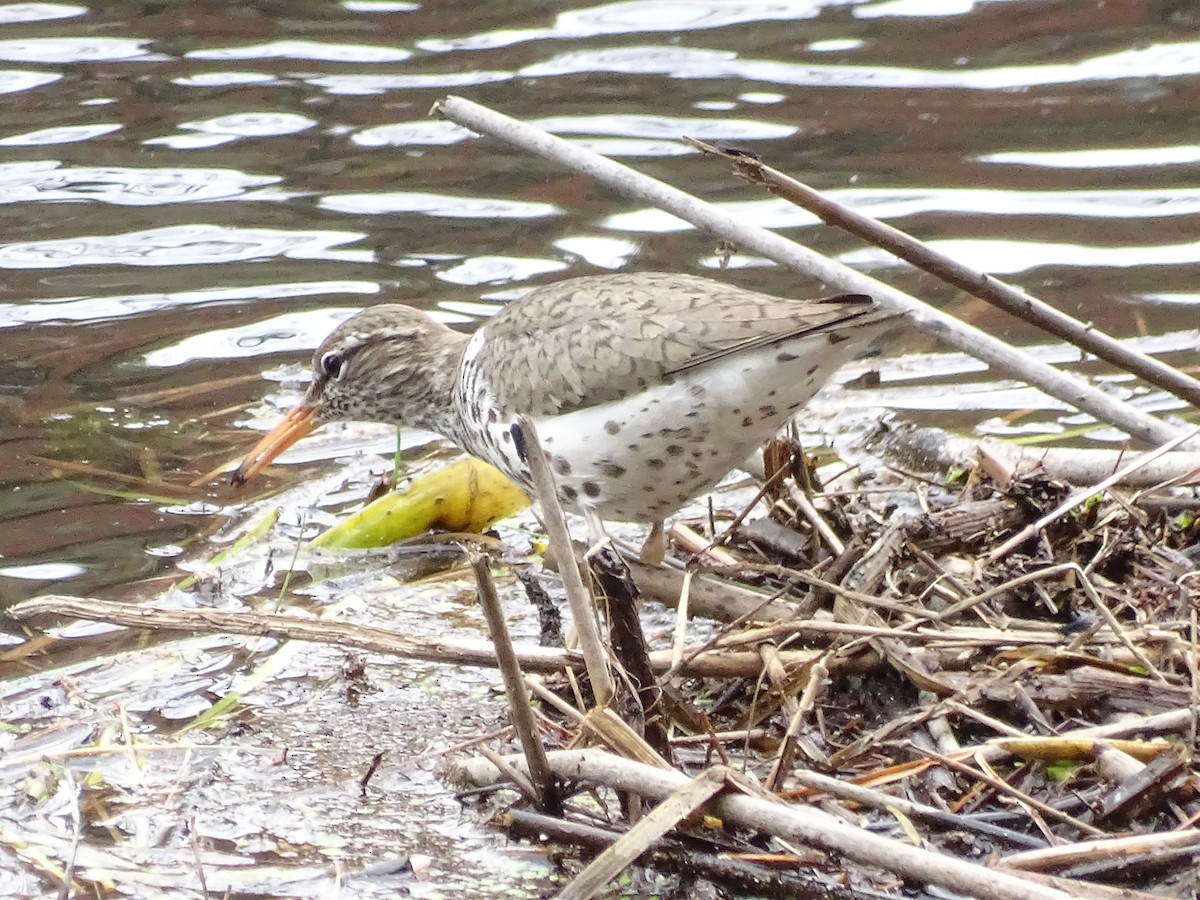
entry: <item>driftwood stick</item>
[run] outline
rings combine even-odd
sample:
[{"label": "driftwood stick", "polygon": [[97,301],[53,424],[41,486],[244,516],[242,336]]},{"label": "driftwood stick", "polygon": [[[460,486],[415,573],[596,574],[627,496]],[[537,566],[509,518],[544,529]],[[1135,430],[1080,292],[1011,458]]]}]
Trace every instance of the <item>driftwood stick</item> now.
[{"label": "driftwood stick", "polygon": [[805,769],[799,769],[788,775],[795,784],[813,791],[823,792],[839,799],[863,805],[883,811],[897,811],[907,816],[925,821],[950,830],[961,830],[975,833],[1027,849],[1045,847],[1044,840],[965,815],[953,813],[897,796]]},{"label": "driftwood stick", "polygon": [[1200,381],[1156,359],[1126,346],[1089,323],[1083,323],[1028,293],[956,261],[900,230],[854,210],[773,168],[747,153],[718,147],[703,141],[687,138],[687,142],[703,152],[720,156],[730,161],[735,171],[752,183],[763,185],[773,194],[813,213],[826,222],[858,236],[923,270],[1130,373],[1200,408]]},{"label": "driftwood stick", "polygon": [[[786,804],[770,798],[728,792],[715,797],[710,804],[713,813],[728,822],[843,855],[862,864],[876,866],[923,883],[938,885],[981,900],[1075,900],[1079,896],[1037,884],[1016,876],[919,848],[857,828],[818,810]],[[691,780],[683,773],[635,763],[600,751],[559,751],[549,754],[551,767],[560,778],[593,783],[662,800],[686,787]],[[455,774],[465,782],[475,785],[493,784],[502,777],[495,766],[478,758],[458,765]]]},{"label": "driftwood stick", "polygon": [[[1091,485],[1112,474],[1129,460],[1129,453],[1118,449],[1077,448],[1024,446],[990,438],[965,438],[935,427],[893,421],[865,436],[860,449],[911,470],[926,471],[944,471],[955,468],[971,469],[976,463],[980,452],[985,451],[1002,458],[1020,475],[1041,471],[1051,478],[1077,485]],[[1200,453],[1175,451],[1124,474],[1119,484],[1126,487],[1147,488],[1170,482],[1178,485],[1200,483]]]},{"label": "driftwood stick", "polygon": [[551,814],[561,814],[562,805],[557,786],[548,764],[522,672],[490,570],[490,558],[485,554],[472,553],[470,561],[478,586],[479,596],[508,698],[512,724],[524,752],[535,793],[537,808]]},{"label": "driftwood stick", "polygon": [[[655,868],[678,872],[693,878],[697,873],[726,887],[733,896],[777,897],[783,900],[810,900],[814,896],[827,897],[831,900],[850,896],[850,892],[832,891],[819,873],[810,873],[801,865],[797,871],[784,871],[778,868],[734,858],[724,853],[698,851],[693,844],[666,839],[652,847]],[[510,835],[537,843],[550,842],[580,846],[598,851],[612,844],[621,834],[613,830],[566,819],[556,819],[524,809],[511,808],[503,816]]]},{"label": "driftwood stick", "polygon": [[521,443],[530,469],[538,499],[541,504],[549,541],[559,560],[560,572],[597,706],[605,706],[614,697],[615,689],[598,626],[592,596],[583,580],[549,465],[538,439],[535,426],[528,417],[522,416],[517,419]]},{"label": "driftwood stick", "polygon": [[1153,859],[1166,851],[1183,849],[1194,853],[1200,850],[1200,830],[1191,828],[1183,830],[1140,834],[1113,838],[1107,837],[1014,854],[996,863],[1007,870],[1050,870],[1089,861],[1109,864],[1112,869],[1119,870],[1135,864],[1142,859]]},{"label": "driftwood stick", "polygon": [[993,550],[983,558],[986,563],[991,564],[1002,558],[1050,524],[1087,501],[1090,497],[1107,490],[1138,469],[1167,454],[1186,441],[1200,433],[1200,428],[1194,428],[1177,436],[1151,452],[1139,455],[1120,470],[1097,484],[1074,492],[1068,499]]},{"label": "driftwood stick", "polygon": [[725,788],[728,772],[721,766],[703,772],[661,802],[628,831],[590,862],[558,896],[558,900],[589,900],[602,890],[604,886],[683,820],[697,812],[713,797]]},{"label": "driftwood stick", "polygon": [[697,198],[537,128],[457,96],[449,96],[435,103],[432,111],[478,133],[493,136],[586,174],[626,195],[652,204],[715,234],[840,290],[871,295],[890,309],[907,313],[915,327],[1053,396],[1129,433],[1140,442],[1155,447],[1175,437],[1178,429],[1108,395],[1074,374],[1063,372],[1033,360],[1003,342],[896,289],[767,230],[739,221]]},{"label": "driftwood stick", "polygon": [[[165,609],[106,600],[59,595],[44,595],[20,602],[7,610],[7,616],[20,622],[42,616],[64,617],[181,634],[232,634],[314,642],[347,647],[420,661],[496,668],[497,662],[493,645],[488,641],[424,638],[417,640],[395,631],[353,623],[313,619],[293,614],[264,614],[247,612]],[[761,671],[761,658],[757,653],[721,651],[686,657],[680,675],[724,678],[757,676]],[[582,656],[579,652],[523,645],[515,648],[518,661],[523,671],[547,674],[585,668]],[[781,658],[787,666],[806,665],[819,654],[817,650],[781,651]],[[671,650],[651,652],[650,665],[659,675],[671,669]]]}]

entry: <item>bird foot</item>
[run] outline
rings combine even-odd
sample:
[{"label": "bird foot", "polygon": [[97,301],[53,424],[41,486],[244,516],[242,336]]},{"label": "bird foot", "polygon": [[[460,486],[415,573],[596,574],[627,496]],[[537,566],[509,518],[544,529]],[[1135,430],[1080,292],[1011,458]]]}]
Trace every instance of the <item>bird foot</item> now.
[{"label": "bird foot", "polygon": [[667,538],[663,522],[659,520],[653,524],[650,532],[642,546],[638,556],[639,562],[645,565],[652,566],[660,566],[665,558],[667,547]]}]

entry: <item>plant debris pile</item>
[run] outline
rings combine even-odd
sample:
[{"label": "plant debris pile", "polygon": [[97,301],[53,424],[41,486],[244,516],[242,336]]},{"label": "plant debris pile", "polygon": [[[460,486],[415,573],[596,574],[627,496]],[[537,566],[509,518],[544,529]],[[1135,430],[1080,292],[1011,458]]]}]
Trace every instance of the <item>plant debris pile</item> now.
[{"label": "plant debris pile", "polygon": [[[1189,489],[1099,491],[1056,515],[1078,490],[1036,472],[1001,482],[981,469],[933,480],[883,470],[868,477],[842,470],[825,487],[797,449],[777,444],[766,452],[768,517],[727,527],[709,516],[715,535],[676,528],[675,540],[692,541],[689,583],[650,577],[631,562],[632,581],[644,595],[678,608],[704,582],[717,594],[704,613],[725,622],[680,646],[674,629],[651,630],[650,655],[674,659],[658,683],[662,698],[628,716],[646,740],[597,728],[591,715],[549,713],[566,730],[545,732],[562,748],[598,745],[631,759],[668,763],[692,777],[719,763],[756,790],[794,805],[812,806],[874,834],[1020,876],[1061,896],[1192,897],[1200,894],[1200,783],[1193,758],[1197,742],[1197,598],[1200,594],[1200,499]],[[895,892],[906,882],[882,858],[875,868],[757,832],[702,818],[685,820],[684,837],[645,846],[665,868],[679,870],[685,842],[703,858],[735,861],[737,872],[700,867],[719,883],[798,897],[811,889]],[[560,825],[527,809],[509,820],[513,831],[592,846],[615,840],[571,831],[613,827],[623,810],[611,800],[596,810],[594,792]],[[750,610],[719,595],[754,590],[760,602]],[[634,601],[607,591],[609,607]],[[569,698],[579,685],[553,679]],[[1044,517],[1049,521],[1022,538],[1022,529]]]}]

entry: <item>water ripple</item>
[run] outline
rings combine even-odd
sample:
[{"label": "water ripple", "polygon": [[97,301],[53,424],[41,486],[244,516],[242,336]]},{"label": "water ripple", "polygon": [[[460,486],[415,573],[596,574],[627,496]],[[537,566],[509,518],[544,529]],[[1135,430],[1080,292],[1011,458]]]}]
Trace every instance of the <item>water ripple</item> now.
[{"label": "water ripple", "polygon": [[148,145],[163,145],[178,149],[194,149],[215,146],[249,137],[272,137],[298,133],[309,129],[319,124],[314,120],[294,113],[256,112],[244,112],[217,117],[209,120],[181,123],[178,127],[191,133],[185,134],[169,135],[144,141]]},{"label": "water ripple", "polygon": [[276,353],[309,351],[316,347],[326,335],[358,309],[327,307],[316,310],[283,314],[258,322],[229,328],[217,329],[187,337],[173,344],[148,352],[142,359],[147,367],[175,367],[202,360],[239,359]]},{"label": "water ripple", "polygon": [[22,579],[56,581],[78,576],[87,572],[86,568],[78,564],[62,562],[54,562],[14,566],[0,567],[0,576]]},{"label": "water ripple", "polygon": [[556,34],[579,37],[661,31],[669,32],[716,28],[756,21],[783,20],[789,21],[815,17],[823,7],[841,5],[830,0],[795,0],[780,2],[750,2],[746,0],[629,0],[622,2],[560,13],[556,19],[554,30]]},{"label": "water ripple", "polygon": [[[735,52],[669,46],[640,46],[636,47],[604,48],[570,51],[522,68],[518,74],[524,77],[547,77],[592,72],[611,72],[623,74],[663,74],[678,77],[704,77],[704,72],[717,73],[738,58]],[[706,77],[719,77],[718,73]]]},{"label": "water ripple", "polygon": [[558,260],[499,256],[480,256],[465,260],[455,266],[436,273],[438,279],[459,285],[473,285],[507,283],[526,280],[540,274],[562,271],[568,267],[566,263]]},{"label": "water ripple", "polygon": [[172,203],[207,201],[232,198],[245,194],[248,189],[278,183],[281,179],[275,176],[256,176],[229,169],[88,167],[63,166],[57,160],[0,164],[0,203],[88,200],[126,206],[151,206]]},{"label": "water ripple", "polygon": [[98,124],[71,126],[61,126],[48,128],[0,139],[0,146],[32,146],[71,143],[89,140],[121,130],[123,126],[117,123],[96,123]]},{"label": "water ripple", "polygon": [[162,61],[170,58],[150,51],[144,46],[148,43],[147,39],[94,37],[86,38],[56,38],[34,38],[0,41],[0,60],[66,64],[80,62],[119,61],[129,60],[148,61]]},{"label": "water ripple", "polygon": [[[1094,218],[1134,219],[1169,217],[1200,214],[1200,189],[1167,189],[1084,191],[1028,191],[949,188],[945,189],[849,189],[827,191],[832,199],[882,220],[934,213],[1009,216],[1072,216]],[[781,198],[713,204],[730,215],[768,228],[804,227],[820,222],[817,216]],[[618,231],[656,233],[689,230],[690,224],[662,210],[648,208],[611,216],[604,220],[604,226]]]},{"label": "water ripple", "polygon": [[59,74],[18,70],[0,70],[0,94],[14,93],[33,89],[60,80],[63,76]]},{"label": "water ripple", "polygon": [[[914,17],[929,18],[968,14],[981,4],[984,0],[884,0],[880,2],[856,7],[853,12],[855,19],[871,19],[887,17]],[[1003,2],[1013,2],[1013,0],[987,0],[991,5]]]},{"label": "water ripple", "polygon": [[169,309],[207,304],[317,296],[335,296],[347,294],[373,295],[381,291],[378,283],[365,281],[313,281],[216,288],[186,291],[107,296],[83,296],[59,298],[41,298],[29,303],[0,304],[0,329],[31,323],[105,321],[142,315]]},{"label": "water ripple", "polygon": [[589,235],[571,236],[554,241],[553,246],[564,252],[580,258],[595,267],[613,270],[618,270],[627,265],[629,260],[638,250],[638,244],[627,240]]},{"label": "water ripple", "polygon": [[418,213],[447,218],[529,219],[560,215],[562,210],[551,204],[503,199],[462,197],[416,192],[392,192],[331,195],[322,199],[319,204],[323,208],[343,213],[367,214]]},{"label": "water ripple", "polygon": [[200,73],[190,76],[172,79],[172,83],[187,87],[222,87],[255,84],[259,85],[268,84],[288,84],[272,75],[260,72],[235,71],[214,72]]},{"label": "water ripple", "polygon": [[379,13],[388,13],[412,11],[418,11],[422,4],[413,2],[396,2],[396,0],[344,0],[341,4],[345,9],[354,12]]},{"label": "water ripple", "polygon": [[0,6],[0,24],[26,23],[74,17],[88,13],[87,7],[53,3],[15,3]]},{"label": "water ripple", "polygon": [[[993,274],[1010,275],[1044,267],[1129,268],[1147,266],[1178,266],[1200,264],[1200,242],[1152,246],[1090,246],[1077,244],[998,240],[950,239],[926,242],[931,248],[967,266]],[[868,269],[901,265],[889,254],[877,248],[867,248],[840,255],[838,260],[848,265]]]},{"label": "water ripple", "polygon": [[353,144],[369,147],[392,146],[442,146],[451,145],[464,140],[478,138],[475,133],[450,122],[438,121],[411,121],[373,127],[357,132],[352,139]]},{"label": "water ripple", "polygon": [[791,136],[799,130],[796,126],[741,119],[717,118],[685,118],[640,114],[611,114],[591,116],[562,116],[536,120],[534,124],[554,134],[612,135],[626,137],[660,138],[677,139],[684,135],[714,140],[735,140],[776,139]]},{"label": "water ripple", "polygon": [[218,60],[275,59],[315,60],[331,62],[383,63],[403,61],[412,55],[411,51],[393,47],[370,45],[360,45],[315,41],[285,40],[249,46],[217,48],[192,51],[186,54],[188,58]]},{"label": "water ripple", "polygon": [[199,224],[169,227],[116,235],[80,237],[73,239],[12,243],[0,245],[0,269],[51,269],[95,265],[162,266],[239,262],[274,257],[297,259],[335,259],[358,262],[373,261],[373,254],[363,250],[334,250],[330,248],[363,239],[363,234],[340,231],[289,231],[273,229],[248,229]]},{"label": "water ripple", "polygon": [[393,90],[447,89],[506,81],[513,77],[513,72],[478,70],[472,71],[441,73],[427,73],[403,75],[326,75],[304,79],[308,84],[324,89],[330,94],[343,95],[374,95]]},{"label": "water ripple", "polygon": [[598,154],[610,157],[664,157],[688,155],[697,152],[685,144],[676,141],[626,138],[575,138],[571,142]]},{"label": "water ripple", "polygon": [[206,133],[242,137],[266,137],[293,134],[312,128],[318,124],[315,120],[297,114],[269,112],[243,112],[195,122],[181,123],[180,128]]},{"label": "water ripple", "polygon": [[1071,169],[1116,168],[1193,164],[1200,161],[1200,144],[1161,147],[1102,148],[1067,151],[1018,151],[987,154],[976,157],[979,161],[991,163],[1025,165],[1040,167]]},{"label": "water ripple", "polygon": [[751,2],[747,0],[626,0],[626,1],[559,13],[551,28],[504,29],[456,38],[432,38],[419,41],[417,47],[430,52],[493,49],[533,40],[552,39],[578,39],[611,35],[689,31],[719,28],[752,22],[780,20],[791,21],[814,18],[826,7],[848,4],[852,0],[775,0],[771,2]]},{"label": "water ripple", "polygon": [[[1200,305],[1200,294],[1194,293],[1148,293],[1139,295],[1142,300],[1148,303],[1171,305]],[[1200,349],[1199,341],[1192,349]]]},{"label": "water ripple", "polygon": [[591,72],[659,74],[677,78],[698,79],[740,78],[782,85],[893,88],[957,88],[993,90],[1099,81],[1185,77],[1200,74],[1200,41],[1153,45],[1073,62],[977,69],[942,70],[880,66],[835,65],[764,59],[741,59],[728,52],[656,46],[577,51],[565,53],[521,69],[521,76],[542,77]]}]

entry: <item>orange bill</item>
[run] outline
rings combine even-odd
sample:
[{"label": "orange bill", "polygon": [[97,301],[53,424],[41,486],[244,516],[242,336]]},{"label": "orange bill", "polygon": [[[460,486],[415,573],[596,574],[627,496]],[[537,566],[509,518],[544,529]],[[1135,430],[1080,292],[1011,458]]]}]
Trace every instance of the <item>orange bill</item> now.
[{"label": "orange bill", "polygon": [[277,426],[260,440],[243,459],[232,475],[232,485],[239,486],[258,473],[287,449],[313,430],[315,426],[314,417],[315,407],[302,404],[292,409]]}]

